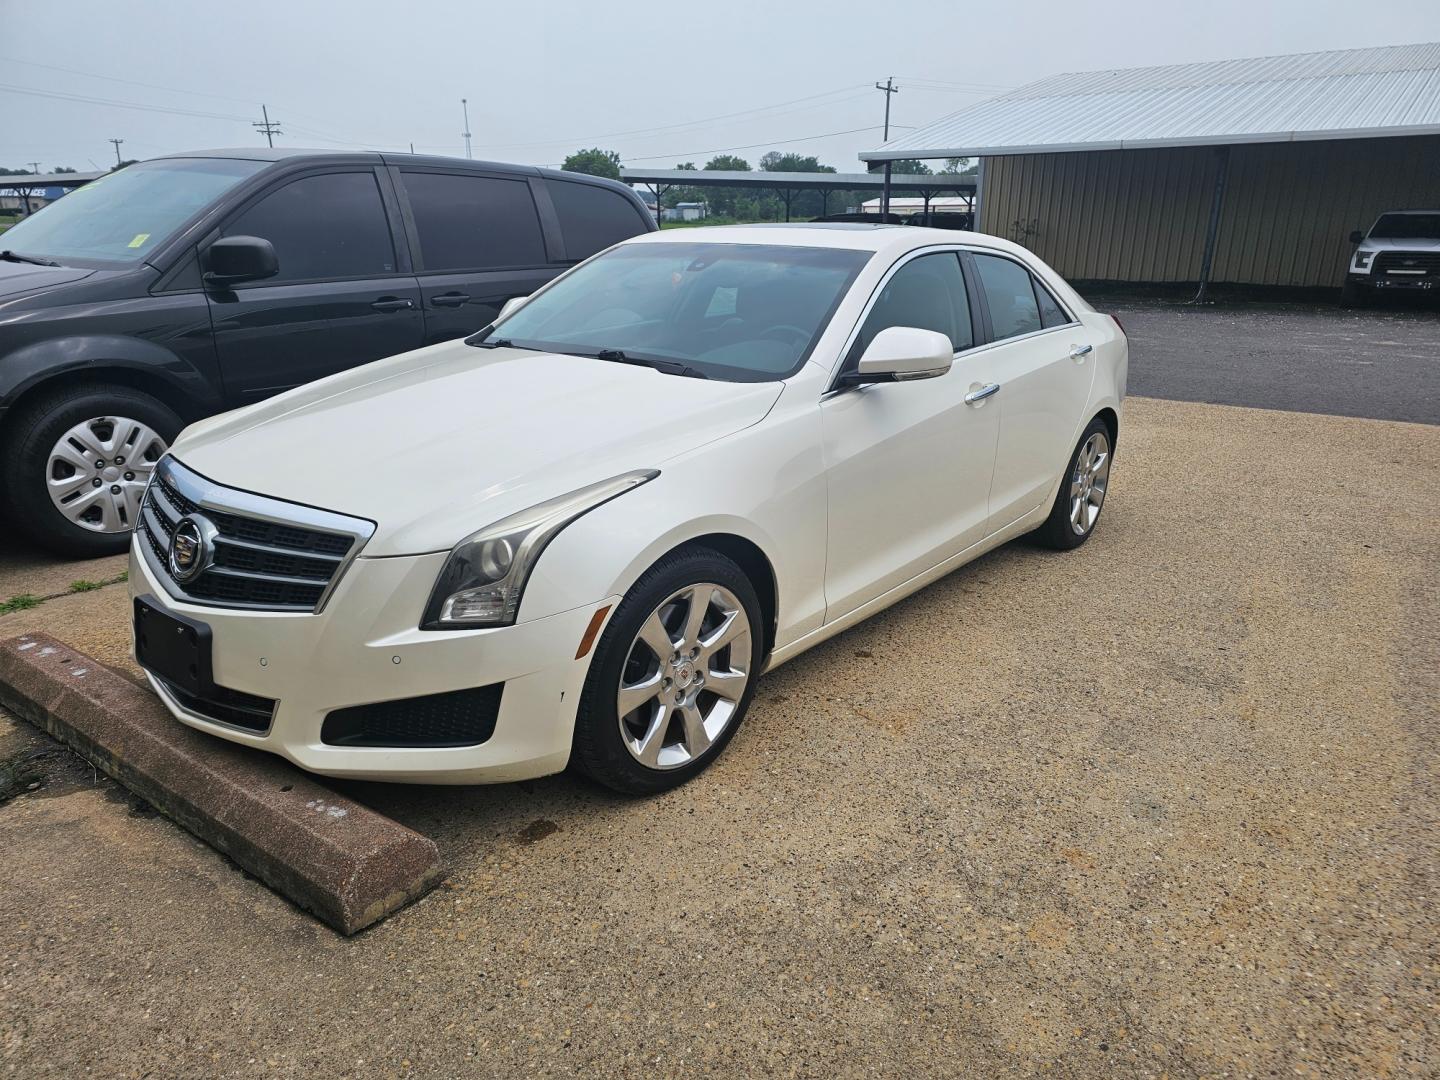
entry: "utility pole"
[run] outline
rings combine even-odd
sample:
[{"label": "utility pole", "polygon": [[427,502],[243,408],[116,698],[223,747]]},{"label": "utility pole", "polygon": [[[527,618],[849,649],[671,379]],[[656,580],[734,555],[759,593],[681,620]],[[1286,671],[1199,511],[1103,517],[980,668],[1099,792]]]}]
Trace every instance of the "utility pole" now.
[{"label": "utility pole", "polygon": [[28,162],[31,166],[31,170],[34,175],[39,175],[39,162]]},{"label": "utility pole", "polygon": [[122,162],[120,147],[124,140],[113,138],[106,141],[110,142],[114,145],[117,165],[118,167]]},{"label": "utility pole", "polygon": [[253,122],[251,126],[257,128],[265,134],[268,146],[273,149],[273,136],[282,134],[279,121],[271,122],[268,118],[268,107],[262,104],[262,112],[263,122]]},{"label": "utility pole", "polygon": [[[893,76],[887,78],[886,83],[882,86],[879,82],[875,83],[875,88],[884,92],[885,96],[885,109],[884,118],[883,141],[888,142],[891,100],[892,95],[899,92],[899,88],[893,85]],[[884,175],[881,204],[881,215],[888,215],[889,211],[891,190],[892,162],[887,160],[884,167]]]},{"label": "utility pole", "polygon": [[470,127],[468,119],[468,100],[462,97],[462,109],[464,113],[464,127],[463,136],[465,143],[466,159],[472,158],[471,145],[471,136]]}]

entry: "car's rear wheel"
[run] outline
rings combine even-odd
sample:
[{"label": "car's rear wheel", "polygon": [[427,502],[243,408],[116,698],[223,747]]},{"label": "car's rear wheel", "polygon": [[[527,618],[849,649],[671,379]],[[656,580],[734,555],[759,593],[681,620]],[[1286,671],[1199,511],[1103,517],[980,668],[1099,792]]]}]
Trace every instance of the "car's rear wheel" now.
[{"label": "car's rear wheel", "polygon": [[1113,451],[1110,429],[1098,416],[1086,428],[1073,451],[1054,503],[1046,520],[1033,534],[1036,540],[1046,546],[1059,550],[1073,549],[1084,543],[1092,534],[1100,516],[1108,490]]},{"label": "car's rear wheel", "polygon": [[751,582],[734,562],[709,548],[693,548],[670,555],[642,576],[619,605],[598,645],[578,711],[572,763],[598,782],[625,793],[648,794],[679,786],[705,768],[733,737],[752,699],[761,653],[760,605]]},{"label": "car's rear wheel", "polygon": [[0,484],[9,518],[36,543],[58,553],[79,557],[93,557],[124,551],[139,514],[140,501],[153,468],[181,427],[180,417],[151,395],[125,387],[93,385],[63,388],[23,407],[0,442]]}]

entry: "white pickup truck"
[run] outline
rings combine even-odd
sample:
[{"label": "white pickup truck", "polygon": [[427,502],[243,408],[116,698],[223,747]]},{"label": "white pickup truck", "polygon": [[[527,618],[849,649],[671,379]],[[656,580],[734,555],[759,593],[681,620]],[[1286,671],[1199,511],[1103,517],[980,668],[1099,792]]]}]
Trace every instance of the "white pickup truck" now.
[{"label": "white pickup truck", "polygon": [[1383,212],[1367,232],[1353,231],[1349,239],[1358,246],[1352,256],[1342,293],[1342,303],[1350,307],[1366,304],[1378,292],[1394,290],[1429,291],[1440,285],[1440,210],[1404,210]]}]

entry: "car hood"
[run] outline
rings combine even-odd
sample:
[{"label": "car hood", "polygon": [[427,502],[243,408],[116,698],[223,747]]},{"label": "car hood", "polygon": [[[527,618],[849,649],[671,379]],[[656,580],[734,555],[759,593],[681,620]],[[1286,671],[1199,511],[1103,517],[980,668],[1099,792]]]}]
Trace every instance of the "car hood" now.
[{"label": "car hood", "polygon": [[784,384],[721,382],[664,374],[653,369],[566,355],[510,349],[483,350],[452,341],[370,364],[199,423],[184,431],[172,449],[177,459],[219,484],[368,519],[378,526],[363,555],[388,556],[447,550],[469,533],[531,505],[626,471],[660,467],[670,457],[758,422],[776,402]]},{"label": "car hood", "polygon": [[1387,251],[1431,251],[1440,249],[1440,239],[1426,238],[1387,238],[1383,239],[1366,239],[1362,245],[1366,250]]},{"label": "car hood", "polygon": [[[0,260],[0,301],[50,287],[72,283],[92,275],[95,270],[69,267],[52,267]],[[0,234],[0,248],[3,248],[3,234]]]}]

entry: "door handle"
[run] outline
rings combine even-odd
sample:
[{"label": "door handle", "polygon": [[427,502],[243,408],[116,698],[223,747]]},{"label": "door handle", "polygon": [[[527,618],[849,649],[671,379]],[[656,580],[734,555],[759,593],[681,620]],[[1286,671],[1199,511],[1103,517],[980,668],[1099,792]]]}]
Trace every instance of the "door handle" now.
[{"label": "door handle", "polygon": [[439,294],[430,298],[431,305],[435,307],[459,307],[470,301],[471,297],[469,294],[457,293]]},{"label": "door handle", "polygon": [[975,405],[996,394],[1001,388],[1000,384],[994,383],[990,383],[985,385],[978,389],[970,392],[965,395],[963,401],[968,405]]},{"label": "door handle", "polygon": [[1083,362],[1084,357],[1093,351],[1093,344],[1087,344],[1079,346],[1072,346],[1068,357],[1078,362]]},{"label": "door handle", "polygon": [[411,309],[415,306],[413,299],[393,297],[383,297],[375,301],[370,305],[374,310],[385,312]]}]

